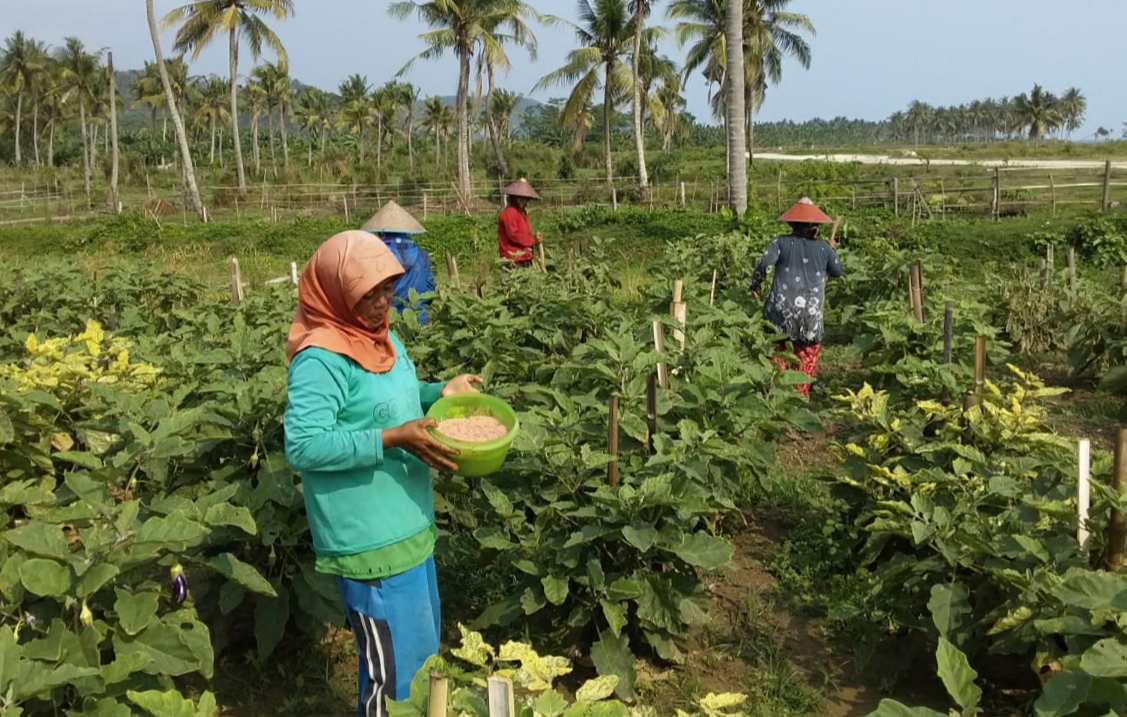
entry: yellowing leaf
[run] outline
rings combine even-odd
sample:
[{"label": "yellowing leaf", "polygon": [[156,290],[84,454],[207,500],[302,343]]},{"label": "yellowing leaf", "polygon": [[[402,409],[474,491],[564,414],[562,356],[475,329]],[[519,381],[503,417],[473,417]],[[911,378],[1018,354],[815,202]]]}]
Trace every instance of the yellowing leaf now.
[{"label": "yellowing leaf", "polygon": [[460,624],[458,626],[462,636],[462,647],[452,650],[452,654],[465,661],[480,667],[487,667],[495,656],[494,648],[486,643],[480,633],[468,630]]},{"label": "yellowing leaf", "polygon": [[576,700],[579,702],[594,702],[605,699],[611,696],[617,686],[619,679],[616,675],[605,675],[589,680],[580,687],[576,694]]}]

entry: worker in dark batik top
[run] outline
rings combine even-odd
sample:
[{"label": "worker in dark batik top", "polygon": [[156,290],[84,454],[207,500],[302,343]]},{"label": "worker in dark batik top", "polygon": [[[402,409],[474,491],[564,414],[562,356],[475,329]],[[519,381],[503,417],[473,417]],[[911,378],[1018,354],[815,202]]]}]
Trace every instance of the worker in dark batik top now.
[{"label": "worker in dark batik top", "polygon": [[[814,378],[818,365],[824,332],[825,286],[827,277],[839,278],[843,270],[833,239],[828,242],[818,238],[819,225],[833,221],[807,198],[803,198],[778,219],[791,225],[792,234],[775,238],[760,259],[754,272],[750,288],[756,299],[769,270],[774,267],[773,281],[764,302],[763,317],[789,338],[799,362],[795,368]],[[776,345],[776,353],[787,352],[786,341]],[[809,395],[809,384],[803,384],[797,388],[805,396]],[[787,364],[783,358],[771,359],[785,369]]]}]

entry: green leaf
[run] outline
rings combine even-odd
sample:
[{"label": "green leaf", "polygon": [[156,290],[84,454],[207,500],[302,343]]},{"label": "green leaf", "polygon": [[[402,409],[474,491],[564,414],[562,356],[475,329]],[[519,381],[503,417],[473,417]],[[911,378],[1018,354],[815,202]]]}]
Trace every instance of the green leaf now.
[{"label": "green leaf", "polygon": [[969,603],[969,590],[961,583],[933,585],[928,607],[940,636],[954,641],[954,636],[960,629],[965,619],[971,616],[971,609]]},{"label": "green leaf", "polygon": [[1121,678],[1127,678],[1127,647],[1114,638],[1106,638],[1098,642],[1086,651],[1081,657],[1080,664],[1081,669],[1094,677]]},{"label": "green leaf", "polygon": [[133,717],[133,713],[127,705],[120,703],[115,697],[107,697],[94,702],[89,702],[84,705],[81,712],[72,710],[67,712],[68,717]]},{"label": "green leaf", "polygon": [[213,505],[207,510],[204,520],[209,526],[233,526],[239,528],[249,535],[257,535],[257,526],[249,509],[245,507],[237,507],[227,503]]},{"label": "green leaf", "polygon": [[1087,570],[1077,570],[1066,573],[1064,581],[1052,589],[1052,594],[1066,604],[1090,610],[1111,610],[1122,611],[1127,610],[1127,575],[1117,574]]},{"label": "green leaf", "polygon": [[1034,707],[1036,717],[1064,717],[1077,711],[1087,698],[1092,685],[1092,677],[1084,672],[1064,671],[1055,675],[1045,683]]},{"label": "green leaf", "polygon": [[261,663],[271,656],[284,636],[290,613],[290,597],[288,592],[284,587],[278,586],[276,597],[269,597],[262,595],[257,596],[255,600],[255,634],[257,645],[257,659]]},{"label": "green leaf", "polygon": [[31,593],[44,597],[59,597],[64,595],[71,589],[71,571],[69,566],[63,565],[53,560],[35,558],[23,562],[19,567],[19,574],[22,585]]},{"label": "green leaf", "polygon": [[200,660],[186,642],[182,640],[180,628],[163,623],[157,623],[130,640],[118,635],[113,639],[115,654],[119,657],[138,652],[151,659],[144,669],[147,674],[177,676],[189,674],[200,670],[202,666]]},{"label": "green leaf", "polygon": [[541,581],[546,599],[552,604],[557,606],[562,605],[568,596],[569,588],[569,584],[567,579],[562,579],[551,576],[545,576]]},{"label": "green leaf", "polygon": [[120,573],[119,567],[110,563],[98,563],[87,570],[78,581],[76,592],[77,597],[84,598],[94,594]]},{"label": "green leaf", "polygon": [[629,646],[629,638],[625,635],[614,636],[609,630],[600,632],[599,640],[592,646],[590,654],[597,670],[600,675],[614,675],[620,678],[615,690],[619,698],[625,700],[632,700],[634,696],[634,686],[636,678],[634,667],[634,657]]},{"label": "green leaf", "polygon": [[61,527],[41,520],[33,520],[27,525],[3,532],[3,537],[7,542],[32,554],[37,556],[61,559],[66,559],[71,552],[65,536]]},{"label": "green leaf", "polygon": [[621,629],[627,624],[627,619],[625,610],[621,604],[612,602],[605,600],[601,600],[600,603],[611,633],[617,638],[621,635]]},{"label": "green leaf", "polygon": [[143,671],[150,672],[146,669],[153,660],[148,654],[140,652],[130,652],[122,655],[118,655],[112,663],[101,667],[101,676],[106,685],[113,685],[124,681],[137,672]]},{"label": "green leaf", "polygon": [[534,709],[536,713],[542,717],[559,717],[568,707],[568,701],[554,689],[543,693],[538,697],[534,703]]},{"label": "green leaf", "polygon": [[145,521],[138,530],[134,540],[139,544],[154,543],[167,551],[176,552],[182,551],[190,545],[197,545],[209,531],[206,527],[195,521],[191,520],[183,510],[177,510],[165,517],[154,517]]},{"label": "green leaf", "polygon": [[619,578],[610,584],[607,591],[607,599],[616,602],[632,600],[639,598],[642,594],[642,588],[640,583],[636,579],[630,578]]},{"label": "green leaf", "polygon": [[61,451],[53,454],[52,457],[56,460],[66,462],[92,471],[101,469],[103,466],[102,460],[92,453],[80,451]]},{"label": "green leaf", "polygon": [[114,610],[118,614],[119,626],[125,633],[131,636],[135,636],[151,625],[156,615],[159,602],[159,596],[156,592],[148,591],[132,594],[118,587],[115,591],[117,598],[114,604]]},{"label": "green leaf", "polygon": [[39,661],[23,661],[19,675],[11,686],[14,700],[17,704],[38,696],[43,696],[58,688],[71,684],[81,679],[98,675],[98,670],[66,663],[51,669]]},{"label": "green leaf", "polygon": [[20,659],[20,648],[16,641],[14,630],[9,626],[0,627],[0,695],[5,695],[9,687],[16,678]]},{"label": "green leaf", "polygon": [[894,700],[888,699],[884,699],[879,704],[877,709],[866,716],[869,717],[949,717],[946,715],[925,707],[908,707]]},{"label": "green leaf", "polygon": [[261,595],[277,596],[273,586],[252,566],[241,561],[230,553],[224,553],[208,560],[207,564],[221,574],[229,578],[248,590]]},{"label": "green leaf", "polygon": [[501,518],[511,518],[514,514],[514,509],[510,500],[498,488],[488,481],[483,480],[480,484],[480,488],[485,495],[490,504]]},{"label": "green leaf", "polygon": [[982,696],[982,691],[974,682],[978,675],[970,666],[966,655],[945,638],[940,637],[937,652],[938,674],[952,698],[966,712],[972,712],[978,705]]},{"label": "green leaf", "polygon": [[658,531],[654,528],[650,526],[645,526],[640,528],[636,528],[632,526],[628,526],[622,529],[623,538],[630,544],[635,547],[641,552],[644,553],[651,549],[657,541],[658,535]]},{"label": "green leaf", "polygon": [[153,717],[201,717],[195,706],[190,699],[183,697],[180,693],[173,690],[165,691],[149,691],[141,692],[130,690],[126,694],[129,700],[146,711]]},{"label": "green leaf", "polygon": [[236,583],[229,580],[224,582],[220,589],[219,600],[220,614],[227,615],[241,605],[247,595],[246,590]]},{"label": "green leaf", "polygon": [[6,412],[0,411],[0,445],[12,444],[15,440],[15,434],[13,425],[9,417]]},{"label": "green leaf", "polygon": [[680,546],[669,548],[673,553],[690,565],[708,570],[716,569],[729,564],[733,553],[732,545],[721,539],[699,532],[688,536]]}]

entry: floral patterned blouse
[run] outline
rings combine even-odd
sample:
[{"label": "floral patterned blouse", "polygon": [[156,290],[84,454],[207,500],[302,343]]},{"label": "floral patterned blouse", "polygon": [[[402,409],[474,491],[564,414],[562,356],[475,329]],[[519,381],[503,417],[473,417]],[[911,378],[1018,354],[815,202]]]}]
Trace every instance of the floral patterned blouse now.
[{"label": "floral patterned blouse", "polygon": [[760,259],[752,276],[751,291],[758,291],[765,279],[770,268],[774,267],[773,282],[764,302],[763,317],[797,344],[820,344],[824,334],[825,287],[827,277],[840,277],[843,270],[837,251],[824,240],[806,239],[790,235],[775,238]]}]

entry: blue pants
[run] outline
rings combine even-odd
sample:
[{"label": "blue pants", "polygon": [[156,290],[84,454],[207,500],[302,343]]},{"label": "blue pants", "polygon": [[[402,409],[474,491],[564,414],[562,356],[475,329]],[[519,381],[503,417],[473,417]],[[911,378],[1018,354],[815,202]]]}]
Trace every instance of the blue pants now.
[{"label": "blue pants", "polygon": [[411,682],[428,657],[437,654],[439,646],[440,622],[440,607],[434,561],[433,557],[408,571],[380,580],[360,581],[339,577],[337,581],[349,623],[356,638],[359,656],[357,717],[386,717],[386,699],[401,700],[409,698]]}]

